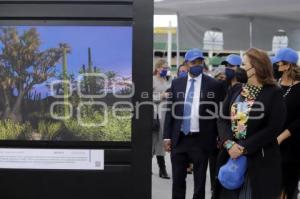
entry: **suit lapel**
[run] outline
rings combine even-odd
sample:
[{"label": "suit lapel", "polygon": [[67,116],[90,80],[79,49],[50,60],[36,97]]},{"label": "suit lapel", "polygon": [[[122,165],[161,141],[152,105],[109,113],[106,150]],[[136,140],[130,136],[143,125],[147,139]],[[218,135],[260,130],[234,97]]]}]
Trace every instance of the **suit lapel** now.
[{"label": "suit lapel", "polygon": [[187,77],[180,79],[181,81],[179,82],[178,89],[178,93],[179,93],[178,97],[179,101],[185,101],[185,97],[186,89],[187,85],[188,77]]},{"label": "suit lapel", "polygon": [[204,74],[202,74],[201,85],[200,96],[199,101],[200,99],[199,108],[199,114],[200,116],[204,115],[203,112],[204,111],[203,108],[204,108],[203,106],[203,102],[207,100],[208,91],[209,85],[208,77]]},{"label": "suit lapel", "polygon": [[208,85],[209,87],[208,83],[210,82],[207,81],[208,77],[204,74],[202,74],[201,86],[200,95],[200,101],[205,101],[207,97]]}]

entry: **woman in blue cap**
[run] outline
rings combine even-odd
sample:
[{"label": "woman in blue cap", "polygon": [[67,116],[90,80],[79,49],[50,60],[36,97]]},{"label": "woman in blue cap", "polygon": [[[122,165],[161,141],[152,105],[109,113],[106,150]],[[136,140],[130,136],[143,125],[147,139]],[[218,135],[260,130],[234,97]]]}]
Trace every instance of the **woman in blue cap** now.
[{"label": "woman in blue cap", "polygon": [[294,196],[297,194],[299,176],[300,174],[300,130],[300,105],[299,101],[300,97],[300,69],[297,65],[298,60],[298,56],[297,52],[292,49],[288,48],[281,48],[277,53],[275,57],[275,61],[278,65],[278,72],[281,76],[279,82],[283,91],[283,97],[284,97],[287,109],[287,119],[284,126],[284,130],[278,137],[278,142],[281,147],[282,156],[283,186],[283,193],[282,198],[287,199],[293,199],[298,197]]},{"label": "woman in blue cap", "polygon": [[[218,159],[217,170],[219,182],[215,188],[213,198],[218,199],[276,199],[280,196],[281,190],[281,165],[280,150],[277,141],[277,137],[282,130],[285,119],[285,106],[280,88],[279,89],[273,75],[272,66],[268,55],[262,50],[251,48],[244,55],[244,69],[246,70],[248,78],[247,85],[239,84],[229,93],[224,101],[219,121],[218,122],[219,135],[222,146]],[[241,167],[247,166],[239,171],[246,171],[246,173],[238,172],[230,179],[226,173],[226,169],[220,169],[230,158],[239,162],[240,158],[247,157],[247,164],[236,164]],[[231,173],[230,167],[227,167],[228,173]],[[237,182],[233,179],[239,179]]]},{"label": "woman in blue cap", "polygon": [[278,67],[279,67],[277,62],[278,62],[276,57],[275,56],[271,56],[273,57],[270,57],[271,62],[273,66],[273,73],[274,77],[278,82],[281,77],[282,75],[282,73],[278,71]]},{"label": "woman in blue cap", "polygon": [[225,75],[226,79],[227,87],[230,88],[234,87],[237,83],[246,83],[247,81],[247,75],[245,70],[241,68],[240,67],[242,63],[242,60],[240,56],[239,55],[231,54],[228,56],[227,56],[225,61],[221,63],[225,65]]}]

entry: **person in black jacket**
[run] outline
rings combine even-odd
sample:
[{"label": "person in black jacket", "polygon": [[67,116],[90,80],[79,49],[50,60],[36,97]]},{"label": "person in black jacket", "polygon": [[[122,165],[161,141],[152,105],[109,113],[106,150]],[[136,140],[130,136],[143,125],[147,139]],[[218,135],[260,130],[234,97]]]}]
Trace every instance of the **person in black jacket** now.
[{"label": "person in black jacket", "polygon": [[[228,85],[228,89],[232,87],[238,83],[247,83],[243,81],[244,82],[239,81],[241,77],[240,77],[242,74],[242,71],[244,76],[246,75],[244,70],[240,68],[242,61],[241,57],[239,55],[233,54],[231,54],[225,58],[227,59],[221,63],[225,65],[225,73],[226,81]],[[244,77],[243,79],[245,79]]]},{"label": "person in black jacket", "polygon": [[[226,57],[226,60],[222,62],[222,65],[225,65],[225,80],[219,80],[223,85],[224,86],[224,90],[228,92],[240,83],[246,83],[247,81],[247,75],[245,70],[240,67],[242,63],[242,60],[240,56],[235,54],[231,54]],[[210,172],[211,188],[213,192],[213,188],[215,185],[215,181],[216,181],[214,177],[215,175],[217,158],[219,151],[218,147],[216,146],[214,151],[210,157],[209,158],[209,166]]]},{"label": "person in black jacket", "polygon": [[244,69],[247,71],[248,81],[246,85],[240,84],[230,91],[224,101],[218,124],[219,136],[223,147],[219,154],[217,166],[217,174],[220,167],[226,163],[229,158],[236,159],[242,155],[247,156],[247,170],[243,186],[235,190],[228,190],[219,183],[216,185],[213,198],[220,199],[275,199],[280,196],[281,186],[281,156],[277,138],[282,129],[284,124],[286,111],[281,90],[276,84],[273,74],[272,68],[270,60],[265,52],[259,49],[251,48],[244,54]]},{"label": "person in black jacket", "polygon": [[[240,83],[247,83],[248,79],[247,80],[247,75],[246,71],[242,68],[240,67],[242,63],[242,60],[239,55],[231,54],[225,58],[227,59],[221,63],[224,65],[225,65],[225,71],[224,76],[225,74],[225,80],[220,80],[224,86],[224,89],[228,91],[228,92]],[[219,78],[214,77],[217,79]]]},{"label": "person in black jacket", "polygon": [[282,199],[296,199],[297,197],[298,184],[300,171],[300,108],[299,100],[300,98],[300,69],[297,65],[298,59],[298,55],[296,51],[292,49],[288,48],[281,48],[277,53],[275,58],[278,65],[277,69],[277,73],[282,75],[279,80],[283,93],[287,109],[287,119],[284,126],[284,130],[278,137],[278,142],[281,146],[282,157],[283,159],[282,165],[283,179],[282,188],[283,190]]},{"label": "person in black jacket", "polygon": [[187,77],[180,77],[173,80],[170,91],[168,108],[165,119],[164,138],[165,150],[171,152],[172,172],[173,185],[172,186],[172,199],[185,199],[186,189],[186,178],[187,174],[186,169],[189,163],[192,162],[194,166],[193,170],[194,178],[194,192],[193,199],[205,199],[205,189],[206,173],[208,161],[208,157],[216,146],[217,130],[217,125],[216,123],[218,111],[215,105],[219,105],[224,95],[221,84],[214,79],[208,76],[203,73],[203,64],[204,60],[203,53],[198,49],[191,49],[185,54],[185,59],[188,63],[189,69],[189,73]]}]

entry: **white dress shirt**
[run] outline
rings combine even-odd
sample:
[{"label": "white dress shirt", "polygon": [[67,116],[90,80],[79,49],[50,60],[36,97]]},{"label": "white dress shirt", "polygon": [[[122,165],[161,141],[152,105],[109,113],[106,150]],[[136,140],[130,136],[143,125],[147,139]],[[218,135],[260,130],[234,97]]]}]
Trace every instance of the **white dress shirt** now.
[{"label": "white dress shirt", "polygon": [[191,79],[193,79],[195,80],[194,85],[194,93],[192,105],[191,110],[190,131],[191,133],[196,132],[200,132],[199,119],[199,109],[201,92],[202,74],[200,74],[200,75],[194,78],[192,78],[189,74],[188,77],[187,84],[185,94],[185,100],[187,97],[187,95],[191,85]]}]

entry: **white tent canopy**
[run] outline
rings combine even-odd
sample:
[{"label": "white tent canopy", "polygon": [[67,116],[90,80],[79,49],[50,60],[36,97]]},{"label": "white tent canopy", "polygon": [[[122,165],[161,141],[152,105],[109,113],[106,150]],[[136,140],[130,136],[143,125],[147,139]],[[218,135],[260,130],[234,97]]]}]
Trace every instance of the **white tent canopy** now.
[{"label": "white tent canopy", "polygon": [[212,29],[219,29],[223,34],[224,41],[223,50],[245,50],[251,46],[261,48],[270,51],[272,50],[272,41],[275,34],[280,30],[284,30],[288,38],[288,46],[300,51],[300,0],[210,0],[165,0],[155,2],[155,14],[178,14],[179,43],[181,49],[196,47],[200,48],[204,47],[203,43],[205,32]]}]

